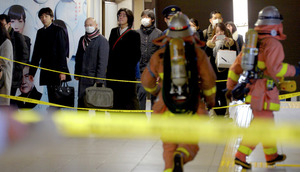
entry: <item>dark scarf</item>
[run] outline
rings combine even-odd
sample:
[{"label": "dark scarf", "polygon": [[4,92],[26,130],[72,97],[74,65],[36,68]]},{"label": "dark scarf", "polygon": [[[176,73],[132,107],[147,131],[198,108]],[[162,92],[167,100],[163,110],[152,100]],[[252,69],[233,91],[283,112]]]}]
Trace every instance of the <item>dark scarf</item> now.
[{"label": "dark scarf", "polygon": [[144,27],[146,26],[141,25],[141,27],[140,27],[143,33],[147,35],[150,35],[155,28],[155,26],[153,25],[149,27]]},{"label": "dark scarf", "polygon": [[84,36],[82,44],[83,44],[83,49],[86,50],[86,48],[92,39],[93,39],[99,36],[100,34],[99,29],[96,29],[94,32],[90,33],[88,33],[86,32],[85,36]]}]

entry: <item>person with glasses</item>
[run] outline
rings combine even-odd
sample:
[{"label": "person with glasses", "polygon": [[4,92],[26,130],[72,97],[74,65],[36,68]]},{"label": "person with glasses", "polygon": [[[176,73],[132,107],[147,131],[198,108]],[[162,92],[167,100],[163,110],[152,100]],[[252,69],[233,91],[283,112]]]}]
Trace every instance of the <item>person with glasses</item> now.
[{"label": "person with glasses", "polygon": [[[108,64],[107,69],[107,78],[110,79],[132,81],[136,81],[136,66],[141,56],[141,46],[140,35],[136,31],[132,29],[134,18],[132,11],[126,8],[121,8],[117,13],[118,23],[118,27],[112,29],[109,38],[109,44],[110,48]],[[108,81],[106,86],[112,89],[114,93],[113,102],[113,109],[128,109],[132,110],[135,109],[139,109],[139,103],[137,98],[136,87],[136,83],[126,82]]]}]

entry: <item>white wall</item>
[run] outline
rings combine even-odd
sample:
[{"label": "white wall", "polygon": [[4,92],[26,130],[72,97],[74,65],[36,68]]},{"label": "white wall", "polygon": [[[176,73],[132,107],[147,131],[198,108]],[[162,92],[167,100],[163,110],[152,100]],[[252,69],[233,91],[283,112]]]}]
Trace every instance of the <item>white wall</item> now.
[{"label": "white wall", "polygon": [[118,10],[121,8],[127,8],[131,10],[133,10],[133,0],[116,0],[116,2],[118,5]]},{"label": "white wall", "polygon": [[95,18],[96,21],[100,30],[100,33],[102,33],[102,24],[103,26],[102,15],[103,8],[102,5],[102,0],[87,0],[87,17],[91,17]]},{"label": "white wall", "polygon": [[117,22],[117,17],[118,5],[116,3],[112,2],[105,2],[105,36],[108,40],[109,38],[110,32],[112,28],[117,27],[118,23]]}]

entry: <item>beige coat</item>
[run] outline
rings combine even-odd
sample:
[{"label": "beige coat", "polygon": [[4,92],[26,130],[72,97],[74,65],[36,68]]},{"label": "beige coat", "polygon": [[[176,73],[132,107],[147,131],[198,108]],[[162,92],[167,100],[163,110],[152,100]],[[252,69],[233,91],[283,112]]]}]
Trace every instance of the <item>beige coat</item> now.
[{"label": "beige coat", "polygon": [[[0,94],[3,94],[10,95],[12,80],[12,76],[13,62],[8,60],[0,59],[0,65],[2,65],[2,73],[5,79],[4,81],[4,85],[0,90]],[[0,56],[3,57],[13,60],[13,49],[11,41],[7,39],[7,40],[3,42],[0,46]],[[0,97],[0,105],[10,105],[10,99],[5,99],[7,98]]]}]

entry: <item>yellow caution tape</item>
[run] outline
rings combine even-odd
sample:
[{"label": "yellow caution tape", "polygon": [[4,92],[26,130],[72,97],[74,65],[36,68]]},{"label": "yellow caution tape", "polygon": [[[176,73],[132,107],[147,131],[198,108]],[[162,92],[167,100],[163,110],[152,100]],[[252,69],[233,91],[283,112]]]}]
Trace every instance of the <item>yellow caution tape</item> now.
[{"label": "yellow caution tape", "polygon": [[[136,113],[145,112],[153,112],[153,110],[125,110],[107,109],[88,108],[80,108],[67,106],[51,103],[38,100],[24,97],[13,96],[4,94],[0,94],[0,97],[2,97],[19,101],[23,101],[24,102],[38,104],[52,106],[63,108],[73,109],[80,110],[91,110],[100,111],[105,112],[103,111],[112,112],[127,112],[125,113],[132,112],[138,112]],[[285,94],[283,95],[279,95],[279,99],[281,100],[298,96],[300,96],[300,92],[296,92],[296,93]],[[211,109],[220,109],[232,107],[241,105],[245,105],[243,104],[236,104],[234,105],[218,107],[214,107]],[[293,106],[291,103],[288,107],[284,106],[280,108],[300,108],[300,106],[298,103],[294,103]]]},{"label": "yellow caution tape", "polygon": [[262,142],[266,145],[272,145],[274,140],[280,141],[285,144],[296,146],[300,146],[300,127],[297,122],[294,123],[282,124],[278,126],[274,126],[273,120],[255,120],[255,125],[252,125],[248,128],[239,128],[232,123],[220,118],[215,118],[211,120],[207,117],[192,116],[178,115],[170,117],[166,117],[159,115],[152,115],[150,120],[143,114],[123,114],[113,113],[109,114],[105,113],[97,113],[92,115],[87,112],[61,111],[54,114],[53,119],[59,131],[66,136],[79,137],[95,137],[145,139],[156,139],[160,138],[166,142],[189,143],[196,143],[200,142],[213,143],[226,143],[227,139],[231,137],[246,136],[249,144],[257,144],[258,142]]},{"label": "yellow caution tape", "polygon": [[129,113],[135,112],[139,113],[144,112],[154,112],[151,110],[126,110],[110,109],[106,109],[88,108],[81,108],[66,106],[53,103],[51,103],[34,99],[29,98],[25,97],[21,97],[8,95],[4,94],[0,94],[0,97],[2,97],[14,100],[26,102],[31,103],[45,105],[57,107],[62,108],[74,109],[79,110],[92,110],[105,112],[122,112]]},{"label": "yellow caution tape", "polygon": [[227,82],[227,80],[216,80],[216,82]]},{"label": "yellow caution tape", "polygon": [[280,95],[279,96],[280,101],[281,100],[290,98],[300,96],[300,92],[295,92],[293,93],[286,94]]},{"label": "yellow caution tape", "polygon": [[[141,81],[137,81],[121,80],[114,79],[102,78],[94,77],[82,75],[68,73],[60,71],[50,69],[37,66],[26,63],[21,62],[14,60],[13,60],[0,56],[0,59],[2,59],[14,62],[14,63],[18,63],[24,65],[32,67],[39,69],[40,69],[53,72],[61,74],[70,75],[70,76],[86,78],[92,79],[103,80],[119,82],[137,83],[141,83]],[[228,80],[218,80],[215,82],[225,82]]]},{"label": "yellow caution tape", "polygon": [[14,119],[22,123],[28,124],[31,123],[36,123],[41,121],[42,120],[41,116],[37,113],[31,110],[21,110],[19,111],[12,116],[13,118]]},{"label": "yellow caution tape", "polygon": [[37,66],[32,65],[30,64],[17,61],[13,60],[0,56],[0,59],[2,59],[10,61],[24,65],[44,70],[57,73],[61,74],[70,75],[70,76],[86,78],[92,79],[103,80],[112,81],[121,82],[136,83],[140,83],[140,81],[136,81],[122,80],[113,79],[101,78],[94,77],[82,75],[68,73],[60,71],[50,69]]}]

